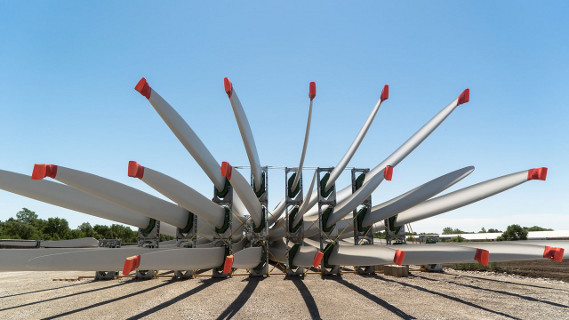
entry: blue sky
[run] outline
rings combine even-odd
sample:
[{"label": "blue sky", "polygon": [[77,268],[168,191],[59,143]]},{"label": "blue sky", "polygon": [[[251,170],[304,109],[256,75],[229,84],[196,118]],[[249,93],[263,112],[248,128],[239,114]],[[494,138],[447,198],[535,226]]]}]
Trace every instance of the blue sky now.
[{"label": "blue sky", "polygon": [[[384,104],[350,166],[374,167],[466,88],[471,88],[471,101],[457,109],[421,146],[395,168],[393,181],[383,183],[373,195],[373,204],[380,203],[438,176],[474,164],[476,171],[451,189],[457,189],[495,177],[535,167],[550,167],[547,182],[533,181],[480,202],[412,225],[417,232],[440,232],[446,225],[473,232],[483,227],[503,228],[514,223],[569,230],[568,173],[569,154],[567,93],[569,68],[569,23],[566,18],[569,6],[566,2],[493,1],[365,2],[282,2],[278,3],[217,1],[213,6],[191,2],[18,2],[0,4],[0,25],[2,44],[0,48],[0,169],[31,174],[34,163],[52,163],[94,173],[157,194],[138,180],[127,177],[127,164],[130,159],[179,179],[208,196],[212,194],[212,184],[145,99],[132,89],[143,75],[153,88],[171,103],[198,134],[218,161],[247,166],[247,158],[222,81],[226,75],[232,80],[247,113],[263,165],[296,166],[299,160],[308,104],[308,82],[317,82],[311,135],[305,166],[334,166],[347,149],[378,98],[383,84],[390,84],[390,99]],[[9,218],[24,206],[35,211],[43,218],[55,216],[67,218],[73,227],[87,220],[93,224],[110,222],[0,191],[0,221]],[[270,206],[274,207],[283,195],[284,177],[280,170],[270,172]],[[347,173],[338,182],[342,187],[349,182]]]}]

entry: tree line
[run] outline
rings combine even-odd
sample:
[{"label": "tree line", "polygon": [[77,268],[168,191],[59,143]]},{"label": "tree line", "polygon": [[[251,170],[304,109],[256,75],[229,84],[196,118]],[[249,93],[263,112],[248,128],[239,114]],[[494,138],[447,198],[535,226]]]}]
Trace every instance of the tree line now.
[{"label": "tree line", "polygon": [[[67,220],[62,218],[57,217],[45,219],[40,219],[36,213],[26,208],[24,208],[16,213],[16,218],[10,218],[4,221],[0,221],[0,239],[48,240],[61,240],[91,237],[98,239],[121,239],[123,243],[130,243],[137,242],[137,231],[132,230],[130,227],[114,224],[110,226],[102,225],[92,225],[88,222],[84,222],[75,229],[71,229]],[[165,239],[172,237],[161,237]]]}]

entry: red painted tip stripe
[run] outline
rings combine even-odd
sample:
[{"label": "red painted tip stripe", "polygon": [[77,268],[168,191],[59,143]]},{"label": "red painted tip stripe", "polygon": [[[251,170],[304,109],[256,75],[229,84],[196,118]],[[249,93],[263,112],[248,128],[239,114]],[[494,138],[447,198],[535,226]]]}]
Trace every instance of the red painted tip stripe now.
[{"label": "red painted tip stripe", "polygon": [[324,253],[320,251],[318,251],[315,256],[313,262],[312,266],[315,268],[316,268],[320,265],[322,258],[323,260],[324,254]]},{"label": "red painted tip stripe", "polygon": [[231,98],[233,89],[231,81],[226,77],[224,79],[224,84],[225,90],[229,98]]},{"label": "red painted tip stripe", "polygon": [[389,97],[389,86],[386,84],[383,89],[381,93],[380,100],[382,103],[385,99],[386,101]]},{"label": "red painted tip stripe", "polygon": [[232,170],[232,166],[227,162],[222,162],[221,168],[221,172],[222,176],[228,178],[226,179],[231,180]]},{"label": "red painted tip stripe", "polygon": [[564,249],[562,248],[555,247],[545,246],[545,251],[544,249],[543,257],[546,258],[556,261],[561,262],[563,258],[564,253]]},{"label": "red painted tip stripe", "polygon": [[527,180],[546,180],[548,169],[547,167],[543,167],[539,168],[536,168],[528,170],[528,176]]},{"label": "red painted tip stripe", "polygon": [[141,256],[139,255],[135,255],[137,256],[127,257],[125,261],[123,268],[123,275],[127,275],[132,271],[137,269],[140,265]]},{"label": "red painted tip stripe", "polygon": [[404,260],[405,256],[405,252],[401,250],[396,250],[395,255],[393,261],[396,264],[400,266],[401,266]]},{"label": "red painted tip stripe", "polygon": [[46,177],[55,178],[57,174],[57,167],[56,165],[46,164],[35,164],[34,167],[31,179],[34,180],[40,180],[45,178]]},{"label": "red painted tip stripe", "polygon": [[231,271],[233,264],[234,260],[234,256],[232,255],[230,255],[226,257],[223,270],[224,273],[229,274]]},{"label": "red painted tip stripe", "polygon": [[130,177],[142,179],[144,174],[144,167],[139,164],[135,161],[129,161],[128,168],[128,176]]},{"label": "red painted tip stripe", "polygon": [[392,179],[393,171],[393,167],[388,165],[388,166],[385,167],[384,172],[384,179],[388,181],[391,181]]},{"label": "red painted tip stripe", "polygon": [[487,266],[489,262],[489,251],[477,248],[476,251],[476,253],[474,259],[484,266]]},{"label": "red painted tip stripe", "polygon": [[309,87],[309,97],[311,101],[313,100],[316,95],[316,86],[315,82],[310,82]]},{"label": "red painted tip stripe", "polygon": [[461,94],[458,99],[458,101],[457,106],[465,103],[469,102],[470,89],[465,89]]},{"label": "red painted tip stripe", "polygon": [[135,87],[135,90],[139,92],[148,99],[150,99],[151,93],[151,88],[148,84],[145,78],[143,77],[137,84]]}]

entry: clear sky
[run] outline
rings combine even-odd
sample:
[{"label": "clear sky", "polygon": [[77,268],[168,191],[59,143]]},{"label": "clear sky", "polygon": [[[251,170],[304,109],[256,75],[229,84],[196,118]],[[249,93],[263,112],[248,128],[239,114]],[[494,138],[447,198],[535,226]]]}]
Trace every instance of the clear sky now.
[{"label": "clear sky", "polygon": [[[34,163],[53,163],[98,174],[158,195],[138,180],[127,177],[127,164],[130,159],[175,177],[210,197],[214,188],[211,182],[145,99],[133,89],[141,77],[174,106],[206,144],[217,160],[239,165],[249,165],[223,84],[225,75],[232,80],[249,118],[263,165],[298,166],[306,122],[308,82],[317,82],[311,135],[305,166],[336,166],[376,102],[384,84],[390,84],[390,99],[384,103],[350,166],[373,168],[466,88],[471,89],[471,101],[460,107],[418,148],[395,168],[393,181],[382,183],[373,195],[373,204],[380,203],[434,178],[472,164],[477,170],[451,190],[503,175],[542,166],[550,167],[547,182],[532,181],[485,200],[412,225],[417,232],[440,232],[446,225],[474,232],[482,227],[505,228],[508,224],[534,225],[569,230],[569,169],[569,97],[569,27],[567,2],[493,1],[363,2],[329,1],[243,2],[227,1],[205,2],[95,1],[16,1],[0,3],[0,169],[31,174]],[[5,220],[25,206],[43,217],[64,216],[73,227],[87,220],[93,224],[110,222],[32,200],[0,190],[0,220]],[[283,195],[284,173],[274,169],[270,174],[270,208],[274,207]],[[347,173],[338,182],[341,187],[350,182]]]}]

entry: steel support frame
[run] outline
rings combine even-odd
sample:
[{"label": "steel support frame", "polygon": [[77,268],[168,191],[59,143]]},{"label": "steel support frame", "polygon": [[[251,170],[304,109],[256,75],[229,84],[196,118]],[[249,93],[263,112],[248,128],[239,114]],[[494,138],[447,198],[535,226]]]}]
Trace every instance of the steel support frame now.
[{"label": "steel support frame", "polygon": [[250,277],[263,277],[268,276],[269,270],[269,262],[268,223],[268,166],[263,167],[261,167],[262,175],[262,179],[261,181],[262,185],[259,193],[257,193],[252,172],[251,173],[251,185],[256,193],[262,207],[262,221],[261,219],[262,226],[255,226],[252,219],[248,219],[246,224],[247,236],[249,240],[249,247],[262,247],[263,251],[259,265],[249,270]]},{"label": "steel support frame", "polygon": [[386,242],[388,245],[395,244],[406,244],[406,230],[405,226],[397,227],[394,226],[397,216],[384,220],[385,229],[386,237]]},{"label": "steel support frame", "polygon": [[[96,271],[95,274],[94,280],[112,280],[116,278],[119,274],[119,272],[117,271]],[[99,242],[98,246],[100,247],[111,248],[120,248],[122,243],[121,239],[100,239]],[[38,246],[37,246],[39,249],[39,245],[40,241],[38,241]]]},{"label": "steel support frame", "polygon": [[[225,188],[222,195],[214,185],[214,195],[212,201],[224,207],[229,214],[226,214],[226,220],[224,225],[227,225],[227,229],[222,232],[218,232],[217,227],[214,231],[214,245],[217,247],[225,247],[225,258],[229,255],[233,254],[232,248],[233,220],[232,210],[233,200],[233,189],[227,180],[226,181]],[[217,278],[225,278],[230,276],[230,273],[224,273],[224,264],[212,269],[212,277]]]},{"label": "steel support frame", "polygon": [[[374,241],[373,234],[373,226],[369,226],[368,228],[362,228],[361,223],[365,217],[371,213],[372,202],[371,195],[363,201],[362,204],[357,207],[353,210],[353,218],[354,240],[354,245],[373,245]],[[369,168],[361,169],[363,168],[354,168],[351,170],[352,188],[352,193],[355,193],[362,185],[366,174],[370,171]],[[359,274],[375,274],[375,266],[355,266],[356,270]]]},{"label": "steel support frame", "polygon": [[[190,215],[189,219],[192,219],[192,226],[188,232],[184,232],[179,228],[176,229],[176,247],[192,248],[196,247],[197,234],[198,226],[198,217],[192,213],[189,213]],[[188,279],[193,278],[195,274],[195,270],[174,270],[174,277],[178,279]]]},{"label": "steel support frame", "polygon": [[[301,267],[292,268],[292,261],[293,257],[290,256],[291,250],[291,246],[297,245],[302,246],[303,242],[304,227],[302,218],[300,221],[297,229],[291,232],[291,228],[297,227],[292,225],[294,218],[294,213],[298,214],[298,211],[303,201],[303,191],[302,172],[298,170],[298,167],[292,168],[285,167],[285,198],[286,204],[285,208],[286,212],[285,218],[286,240],[286,247],[287,249],[285,259],[287,267],[287,276],[304,276],[305,268]],[[297,174],[300,175],[296,189],[292,190],[291,186]]]},{"label": "steel support frame", "polygon": [[[151,248],[159,248],[160,236],[160,221],[155,221],[153,228],[147,232],[145,232],[139,228],[138,233],[138,247]],[[135,278],[141,280],[147,280],[153,278],[157,272],[157,270],[136,270]]]},{"label": "steel support frame", "polygon": [[[336,241],[338,234],[338,230],[335,224],[328,233],[325,231],[326,227],[322,217],[324,213],[322,209],[323,206],[328,206],[329,210],[333,210],[336,204],[336,192],[335,183],[332,187],[331,190],[325,193],[322,189],[326,184],[327,178],[324,182],[323,180],[325,176],[330,174],[333,168],[322,168],[318,167],[316,170],[317,174],[318,209],[318,224],[320,236],[319,238],[320,242],[320,251],[324,253],[324,257],[321,262],[321,271],[322,275],[340,275],[340,266],[333,266],[327,265],[328,257],[331,253],[331,251],[336,249],[337,246]],[[324,173],[324,176],[320,176]]]}]

